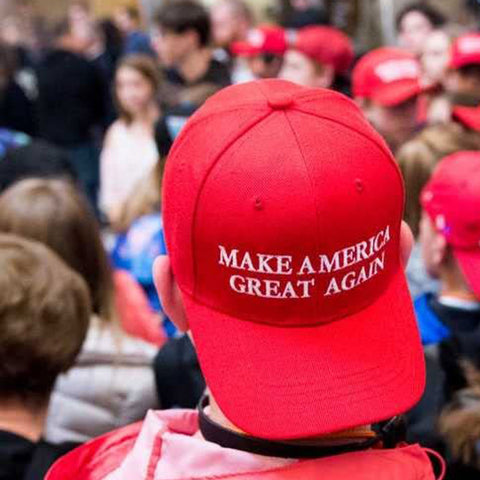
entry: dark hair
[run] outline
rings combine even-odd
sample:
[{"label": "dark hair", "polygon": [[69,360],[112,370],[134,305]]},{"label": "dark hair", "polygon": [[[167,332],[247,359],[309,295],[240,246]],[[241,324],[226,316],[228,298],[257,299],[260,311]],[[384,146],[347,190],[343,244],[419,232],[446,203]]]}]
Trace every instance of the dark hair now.
[{"label": "dark hair", "polygon": [[70,24],[67,18],[64,18],[54,23],[51,29],[51,40],[54,41],[58,40],[67,35],[70,33]]},{"label": "dark hair", "polygon": [[126,14],[130,17],[129,18],[137,22],[139,22],[141,17],[140,18],[140,13],[138,9],[138,8],[131,6],[126,6],[125,9]]},{"label": "dark hair", "polygon": [[[160,86],[160,76],[159,69],[155,61],[149,55],[141,54],[134,54],[124,57],[118,66],[116,72],[123,68],[129,68],[136,71],[150,83],[155,97],[157,96]],[[129,124],[132,120],[130,113],[123,108],[116,92],[116,86],[114,86],[114,98],[117,109],[121,118]]]},{"label": "dark hair", "polygon": [[41,140],[36,140],[27,145],[10,149],[0,162],[0,193],[11,185],[20,180],[33,177],[40,178],[64,178],[76,183],[77,179],[69,161],[68,154],[63,150],[53,145]]},{"label": "dark hair", "polygon": [[155,23],[165,30],[181,34],[193,30],[198,34],[199,42],[201,46],[206,46],[209,44],[211,35],[211,25],[208,11],[200,4],[194,0],[178,0],[176,1],[169,1],[164,4],[157,13],[155,17]]},{"label": "dark hair", "polygon": [[428,19],[432,26],[437,28],[442,26],[446,23],[446,19],[444,15],[439,11],[433,7],[425,3],[421,2],[417,2],[409,4],[405,7],[397,14],[396,21],[396,27],[398,32],[401,27],[401,23],[406,15],[412,12],[418,12],[425,16]]},{"label": "dark hair", "polygon": [[469,64],[459,67],[458,70],[461,75],[467,77],[473,77],[480,78],[480,64],[474,63],[470,64]]},{"label": "dark hair", "polygon": [[86,335],[90,318],[90,305],[88,289],[83,279],[63,262],[57,255],[45,246],[37,242],[12,235],[0,234],[0,254],[1,258],[0,279],[0,289],[2,293],[0,300],[0,402],[19,401],[32,411],[44,407],[47,403],[57,377],[72,366],[80,350]]}]

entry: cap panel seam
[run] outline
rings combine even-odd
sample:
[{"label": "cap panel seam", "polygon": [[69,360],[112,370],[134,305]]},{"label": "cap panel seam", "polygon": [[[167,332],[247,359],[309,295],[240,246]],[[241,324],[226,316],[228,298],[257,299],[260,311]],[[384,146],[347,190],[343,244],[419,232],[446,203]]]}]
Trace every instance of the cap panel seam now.
[{"label": "cap panel seam", "polygon": [[196,299],[197,281],[197,276],[198,268],[197,264],[195,242],[196,228],[199,205],[199,201],[206,183],[212,172],[225,153],[234,144],[243,136],[253,128],[269,117],[274,112],[271,110],[257,118],[253,123],[250,123],[239,132],[219,151],[202,178],[194,203],[194,208],[192,221],[191,236],[192,259],[193,263],[193,286],[191,296]]}]

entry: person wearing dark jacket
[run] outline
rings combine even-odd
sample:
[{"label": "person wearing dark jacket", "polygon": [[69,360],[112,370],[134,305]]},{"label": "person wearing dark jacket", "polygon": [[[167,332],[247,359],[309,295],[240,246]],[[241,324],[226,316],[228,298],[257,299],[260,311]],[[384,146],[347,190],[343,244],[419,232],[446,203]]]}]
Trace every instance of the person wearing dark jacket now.
[{"label": "person wearing dark jacket", "polygon": [[31,135],[35,133],[36,128],[34,111],[32,103],[27,97],[25,93],[22,89],[16,82],[14,76],[16,65],[15,52],[10,48],[0,44],[0,128],[4,128],[24,133]]},{"label": "person wearing dark jacket", "polygon": [[55,46],[40,63],[37,69],[39,95],[38,100],[39,129],[40,137],[68,150],[71,163],[92,205],[96,205],[99,181],[99,166],[98,151],[93,140],[92,130],[102,122],[104,102],[103,94],[105,90],[100,73],[89,61],[75,52],[75,45],[68,32],[68,25],[63,22],[57,28],[55,35]]},{"label": "person wearing dark jacket", "polygon": [[[467,426],[468,431],[464,445],[458,448],[458,435],[450,433],[459,429],[459,422],[452,422],[451,411],[467,410],[480,405],[480,400],[467,402],[457,397],[463,389],[471,386],[473,382],[469,377],[467,365],[480,366],[478,355],[480,348],[480,154],[476,152],[458,152],[443,159],[422,192],[421,201],[423,210],[420,225],[420,240],[424,262],[428,272],[440,281],[439,295],[429,294],[419,298],[415,305],[420,332],[425,349],[427,368],[426,391],[421,401],[409,415],[409,431],[410,441],[415,441],[444,452],[450,467],[449,478],[470,478],[465,475],[454,475],[453,471],[476,469],[477,479],[480,474],[480,464],[476,459],[480,436],[480,429],[473,423]],[[475,452],[475,455],[463,455],[465,451]]]}]

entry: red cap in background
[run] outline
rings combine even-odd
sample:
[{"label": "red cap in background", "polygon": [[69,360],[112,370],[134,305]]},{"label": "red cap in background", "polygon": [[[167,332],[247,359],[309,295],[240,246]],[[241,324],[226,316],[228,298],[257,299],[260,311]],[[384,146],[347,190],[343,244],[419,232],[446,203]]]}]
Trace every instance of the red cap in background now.
[{"label": "red cap in background", "polygon": [[234,42],[231,46],[231,51],[233,55],[239,56],[250,57],[262,54],[270,54],[278,56],[282,56],[285,54],[287,47],[287,35],[285,29],[278,26],[270,25],[262,25],[248,32],[248,37],[246,41]]},{"label": "red cap in background", "polygon": [[470,287],[480,300],[480,152],[464,151],[448,156],[440,162],[430,180],[422,191],[421,200],[422,206],[432,220],[439,232],[443,234],[451,248]]},{"label": "red cap in background", "polygon": [[403,212],[404,190],[400,172],[385,143],[350,99],[330,90],[305,88],[283,80],[265,80],[228,87],[210,98],[188,122],[174,144],[166,166],[162,203],[166,238],[174,276],[180,289],[202,370],[210,390],[225,416],[242,431],[260,438],[277,439],[306,438],[385,420],[411,408],[421,397],[424,386],[423,354],[400,255],[400,228]]},{"label": "red cap in background", "polygon": [[383,106],[396,106],[424,92],[420,82],[420,66],[415,56],[410,52],[397,48],[386,47],[374,50],[363,56],[353,69],[352,84],[354,97],[369,99]]},{"label": "red cap in background", "polygon": [[457,69],[466,65],[473,64],[480,64],[480,33],[469,33],[471,34],[462,35],[454,41],[451,50],[450,68]]},{"label": "red cap in background", "polygon": [[354,59],[354,52],[351,40],[340,30],[333,27],[321,26],[309,26],[299,30],[294,41],[291,45],[292,48],[302,53],[316,62],[320,64],[332,65],[336,73],[345,73],[351,65]]}]

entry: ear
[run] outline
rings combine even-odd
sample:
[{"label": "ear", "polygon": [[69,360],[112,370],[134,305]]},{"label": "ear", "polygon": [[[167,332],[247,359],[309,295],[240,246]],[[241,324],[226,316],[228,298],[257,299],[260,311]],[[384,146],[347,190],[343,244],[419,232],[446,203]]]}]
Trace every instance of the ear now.
[{"label": "ear", "polygon": [[153,273],[154,281],[164,312],[180,331],[185,332],[189,330],[189,326],[183,303],[181,292],[171,270],[170,258],[166,255],[160,255],[155,261],[153,268]]},{"label": "ear", "polygon": [[400,238],[400,252],[402,265],[405,267],[407,266],[414,244],[414,237],[412,232],[410,228],[406,222],[402,221],[401,227]]}]

